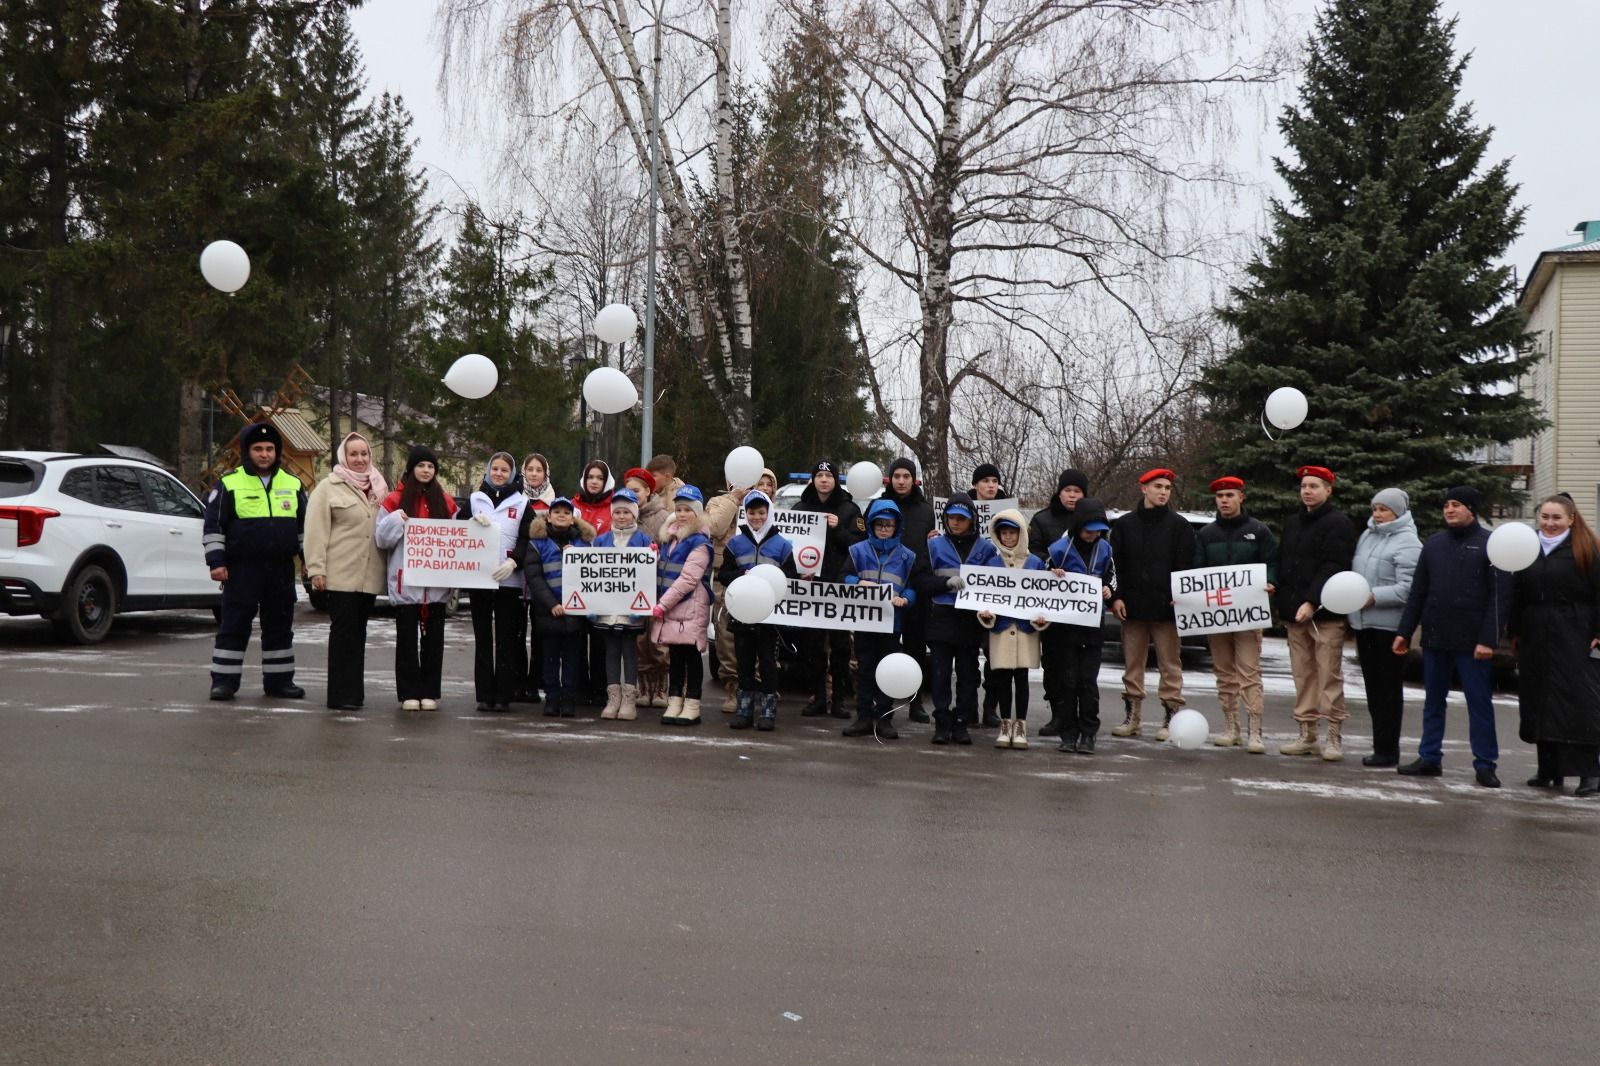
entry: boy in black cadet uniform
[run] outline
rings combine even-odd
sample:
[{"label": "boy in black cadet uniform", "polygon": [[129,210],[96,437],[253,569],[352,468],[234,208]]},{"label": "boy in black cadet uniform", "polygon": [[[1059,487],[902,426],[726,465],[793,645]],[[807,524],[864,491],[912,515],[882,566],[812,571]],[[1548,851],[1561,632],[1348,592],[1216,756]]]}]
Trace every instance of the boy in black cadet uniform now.
[{"label": "boy in black cadet uniform", "polygon": [[[918,483],[916,464],[910,457],[899,457],[890,465],[885,498],[895,503],[901,514],[900,538],[903,545],[912,551],[920,564],[926,566],[928,561],[928,541],[936,530],[933,506]],[[921,703],[923,694],[929,691],[928,656],[926,635],[928,610],[926,602],[920,598],[904,610],[902,617],[902,650],[918,662],[924,678],[922,689],[909,703],[908,716],[911,722],[926,723],[930,720]]]},{"label": "boy in black cadet uniform", "polygon": [[278,466],[283,439],[270,423],[253,423],[239,434],[241,465],[223,477],[208,495],[203,526],[203,544],[211,578],[222,583],[221,616],[213,651],[210,699],[231,700],[239,688],[252,622],[260,610],[263,687],[268,696],[303,698],[304,689],[294,684],[292,628],[295,587],[294,558],[301,553],[307,496],[299,480]]},{"label": "boy in black cadet uniform", "polygon": [[[847,492],[839,485],[837,467],[831,460],[821,459],[814,465],[811,479],[794,510],[825,514],[827,523],[824,556],[817,580],[842,582],[849,547],[865,536],[865,524],[860,511]],[[799,643],[807,674],[816,686],[813,698],[802,709],[801,716],[814,717],[830,713],[827,682],[832,681],[831,714],[838,719],[851,717],[844,701],[850,686],[850,631],[841,629],[827,630],[807,629],[800,632]]]}]

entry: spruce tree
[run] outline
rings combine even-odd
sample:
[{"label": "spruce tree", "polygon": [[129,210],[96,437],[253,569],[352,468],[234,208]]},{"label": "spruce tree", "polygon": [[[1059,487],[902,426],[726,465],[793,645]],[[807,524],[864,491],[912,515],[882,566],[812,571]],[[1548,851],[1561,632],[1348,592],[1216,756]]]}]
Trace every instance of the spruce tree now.
[{"label": "spruce tree", "polygon": [[[1224,431],[1208,473],[1243,476],[1257,514],[1283,515],[1297,506],[1295,470],[1301,464],[1326,465],[1338,474],[1337,498],[1352,512],[1364,511],[1374,491],[1393,484],[1405,488],[1424,515],[1435,511],[1447,487],[1467,482],[1496,500],[1509,497],[1507,475],[1463,457],[1480,446],[1524,437],[1540,424],[1534,403],[1509,389],[1529,360],[1514,353],[1525,321],[1513,302],[1513,270],[1500,262],[1523,222],[1505,161],[1486,163],[1492,130],[1476,124],[1471,106],[1458,98],[1466,59],[1454,55],[1454,21],[1441,18],[1437,0],[1331,0],[1317,17],[1298,103],[1285,108],[1279,123],[1292,155],[1274,161],[1289,198],[1270,204],[1271,232],[1220,316],[1237,332],[1237,347],[1204,378],[1212,417]],[[1300,428],[1267,436],[1260,422],[1265,398],[1279,386],[1296,386],[1308,397],[1310,414]]]}]

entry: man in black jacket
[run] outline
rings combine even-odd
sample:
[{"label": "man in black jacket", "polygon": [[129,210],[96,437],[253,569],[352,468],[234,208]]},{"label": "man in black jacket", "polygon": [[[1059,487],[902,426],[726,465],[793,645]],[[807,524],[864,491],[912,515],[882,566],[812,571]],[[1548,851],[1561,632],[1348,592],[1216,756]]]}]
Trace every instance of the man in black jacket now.
[{"label": "man in black jacket", "polygon": [[[839,486],[836,465],[824,458],[815,464],[810,483],[804,491],[794,510],[823,513],[826,517],[827,529],[823,559],[817,579],[835,582],[842,582],[850,546],[865,536],[865,524],[860,511],[847,492]],[[816,685],[814,698],[801,709],[802,716],[815,717],[830,713],[828,682],[830,674],[833,682],[831,712],[836,719],[852,717],[845,700],[850,688],[850,631],[843,629],[824,630],[807,629],[801,632],[800,651],[805,662],[807,675]]]},{"label": "man in black jacket", "polygon": [[1137,508],[1112,522],[1110,537],[1119,585],[1111,606],[1121,622],[1124,671],[1125,722],[1110,731],[1116,737],[1140,736],[1142,702],[1146,694],[1145,672],[1148,649],[1154,643],[1160,679],[1158,694],[1166,715],[1156,739],[1168,740],[1170,718],[1183,705],[1181,652],[1171,594],[1171,573],[1192,566],[1195,536],[1187,521],[1169,508],[1175,475],[1171,470],[1158,467],[1140,477],[1142,500]]},{"label": "man in black jacket", "polygon": [[1420,621],[1423,627],[1424,699],[1422,736],[1416,761],[1399,767],[1398,773],[1410,776],[1439,776],[1442,771],[1442,744],[1447,696],[1454,677],[1458,677],[1468,707],[1470,740],[1477,783],[1488,788],[1501,787],[1496,772],[1498,749],[1492,701],[1492,659],[1511,609],[1512,575],[1492,567],[1487,556],[1488,532],[1476,519],[1483,498],[1475,488],[1464,486],[1450,489],[1443,513],[1446,529],[1428,539],[1423,548],[1393,646],[1396,656],[1408,653],[1410,639]]},{"label": "man in black jacket", "polygon": [[[894,502],[901,511],[900,542],[917,556],[918,564],[928,565],[928,542],[935,531],[934,508],[919,486],[915,461],[907,456],[894,459],[889,470],[886,497]],[[902,612],[902,649],[917,661],[923,675],[923,686],[910,702],[908,713],[910,721],[925,723],[930,720],[922,705],[922,696],[929,691],[929,666],[926,634],[928,618],[928,605],[920,595],[916,602]]]},{"label": "man in black jacket", "polygon": [[[1047,507],[1037,511],[1030,522],[1028,543],[1033,554],[1048,564],[1050,550],[1068,531],[1079,502],[1088,495],[1088,479],[1082,470],[1070,468],[1059,473],[1056,493]],[[1067,655],[1067,626],[1051,626],[1041,632],[1041,657],[1044,662],[1044,696],[1051,709],[1051,718],[1038,735],[1047,737],[1060,735],[1060,723],[1056,708],[1064,697],[1056,691],[1055,680],[1060,671],[1050,669],[1049,660]]]},{"label": "man in black jacket", "polygon": [[1320,608],[1323,586],[1333,575],[1351,569],[1357,538],[1356,528],[1349,518],[1331,504],[1335,474],[1326,467],[1309,465],[1298,468],[1302,509],[1288,518],[1282,538],[1274,605],[1286,628],[1295,690],[1294,716],[1299,727],[1298,739],[1280,747],[1280,755],[1307,756],[1318,754],[1318,719],[1328,721],[1326,744],[1320,749],[1323,760],[1342,760],[1342,724],[1347,716],[1344,702],[1342,660],[1346,631],[1346,617]]},{"label": "man in black jacket", "polygon": [[[1260,669],[1262,632],[1260,628],[1210,634],[1208,638],[1219,700],[1227,728],[1214,742],[1221,747],[1237,746],[1241,742],[1238,712],[1241,701],[1247,715],[1248,751],[1255,754],[1265,753],[1262,725],[1264,694]],[[1239,477],[1227,476],[1211,481],[1210,488],[1216,501],[1217,519],[1197,532],[1193,567],[1199,569],[1220,566],[1264,564],[1266,569],[1266,593],[1274,592],[1277,567],[1277,541],[1267,526],[1244,511],[1245,483]]]}]

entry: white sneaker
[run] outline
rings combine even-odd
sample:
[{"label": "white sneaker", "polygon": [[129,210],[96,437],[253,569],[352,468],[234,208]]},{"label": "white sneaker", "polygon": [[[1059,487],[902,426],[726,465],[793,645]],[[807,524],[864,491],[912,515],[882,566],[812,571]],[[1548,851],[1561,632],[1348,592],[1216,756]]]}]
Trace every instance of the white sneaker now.
[{"label": "white sneaker", "polygon": [[1012,746],[1013,750],[1026,750],[1028,746],[1026,722],[1020,719],[1013,722]]},{"label": "white sneaker", "polygon": [[413,712],[421,709],[421,705],[418,700],[413,699],[403,701],[400,708],[404,711],[409,711]]},{"label": "white sneaker", "polygon": [[424,699],[420,701],[420,709],[423,711],[437,711],[438,707],[437,701],[432,699]]}]

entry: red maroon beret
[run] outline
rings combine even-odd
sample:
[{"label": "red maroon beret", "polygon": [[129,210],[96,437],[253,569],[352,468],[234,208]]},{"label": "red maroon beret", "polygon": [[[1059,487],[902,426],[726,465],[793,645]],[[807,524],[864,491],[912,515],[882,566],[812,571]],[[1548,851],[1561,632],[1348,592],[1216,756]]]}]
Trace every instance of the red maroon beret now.
[{"label": "red maroon beret", "polygon": [[1225,490],[1233,490],[1244,491],[1245,485],[1243,480],[1235,476],[1224,476],[1211,482],[1209,487],[1211,492],[1215,493]]},{"label": "red maroon beret", "polygon": [[1165,478],[1171,481],[1175,481],[1176,475],[1172,470],[1164,468],[1157,468],[1148,471],[1139,478],[1139,483],[1143,485],[1158,478]]},{"label": "red maroon beret", "polygon": [[1297,469],[1297,478],[1303,478],[1309,476],[1318,478],[1326,482],[1331,486],[1335,483],[1335,475],[1331,470],[1322,466],[1306,465]]}]

